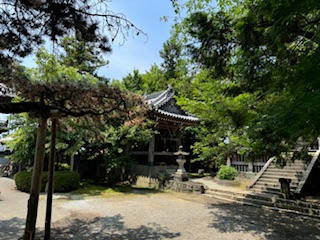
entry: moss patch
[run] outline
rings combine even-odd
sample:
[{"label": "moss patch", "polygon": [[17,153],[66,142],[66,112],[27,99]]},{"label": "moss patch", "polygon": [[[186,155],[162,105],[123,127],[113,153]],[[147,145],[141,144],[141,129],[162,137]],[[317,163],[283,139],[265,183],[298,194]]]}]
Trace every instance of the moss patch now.
[{"label": "moss patch", "polygon": [[97,185],[90,183],[81,183],[79,189],[76,190],[71,192],[72,195],[78,195],[93,196],[114,197],[122,196],[127,195],[132,195],[139,194],[137,195],[146,194],[153,194],[163,192],[158,190],[150,188],[146,188],[137,186],[118,186],[110,187],[101,185]]}]

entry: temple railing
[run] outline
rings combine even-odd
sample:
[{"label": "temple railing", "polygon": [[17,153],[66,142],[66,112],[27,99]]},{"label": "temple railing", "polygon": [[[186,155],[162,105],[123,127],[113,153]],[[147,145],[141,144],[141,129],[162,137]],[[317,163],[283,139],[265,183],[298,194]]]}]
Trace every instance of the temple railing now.
[{"label": "temple railing", "polygon": [[234,154],[231,158],[230,165],[235,168],[238,172],[251,172],[258,173],[263,167],[268,160],[269,158],[267,155],[263,157],[252,162],[250,162],[246,161],[245,157],[241,155],[237,154]]}]

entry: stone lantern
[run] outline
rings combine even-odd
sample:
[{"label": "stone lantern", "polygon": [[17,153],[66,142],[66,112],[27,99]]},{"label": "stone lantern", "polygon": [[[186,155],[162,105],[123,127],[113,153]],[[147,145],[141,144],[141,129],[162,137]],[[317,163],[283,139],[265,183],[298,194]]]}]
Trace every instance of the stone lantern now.
[{"label": "stone lantern", "polygon": [[182,181],[188,181],[188,175],[184,167],[184,163],[186,162],[185,156],[189,155],[189,153],[183,151],[183,147],[181,146],[179,146],[179,150],[176,152],[172,154],[176,155],[178,157],[177,160],[176,160],[179,165],[179,167],[176,172],[174,176],[174,179]]}]

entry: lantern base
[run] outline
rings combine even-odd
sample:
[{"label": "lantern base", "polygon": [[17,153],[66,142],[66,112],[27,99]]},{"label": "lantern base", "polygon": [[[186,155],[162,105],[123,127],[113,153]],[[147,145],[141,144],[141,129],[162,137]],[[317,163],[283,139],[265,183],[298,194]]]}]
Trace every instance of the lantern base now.
[{"label": "lantern base", "polygon": [[186,172],[178,171],[181,169],[177,169],[179,170],[175,173],[174,178],[175,180],[184,181],[188,181],[189,178],[187,173]]}]

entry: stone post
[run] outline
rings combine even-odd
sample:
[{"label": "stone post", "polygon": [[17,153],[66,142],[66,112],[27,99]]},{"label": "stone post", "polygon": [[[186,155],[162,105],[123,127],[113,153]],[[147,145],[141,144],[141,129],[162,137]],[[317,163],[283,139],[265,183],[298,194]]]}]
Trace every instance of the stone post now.
[{"label": "stone post", "polygon": [[231,159],[229,155],[227,155],[227,161],[226,165],[229,167],[231,167]]},{"label": "stone post", "polygon": [[176,160],[179,165],[179,167],[176,172],[174,176],[174,179],[181,181],[188,181],[188,175],[184,167],[185,161],[186,163],[186,159],[183,158],[188,155],[190,154],[181,150],[184,148],[181,145],[178,152],[172,153],[178,157],[177,160]]},{"label": "stone post", "polygon": [[281,178],[279,178],[279,180],[281,187],[281,192],[283,195],[285,199],[290,199],[290,185],[291,179]]},{"label": "stone post", "polygon": [[248,170],[247,171],[251,173],[253,172],[253,162],[248,162]]}]

